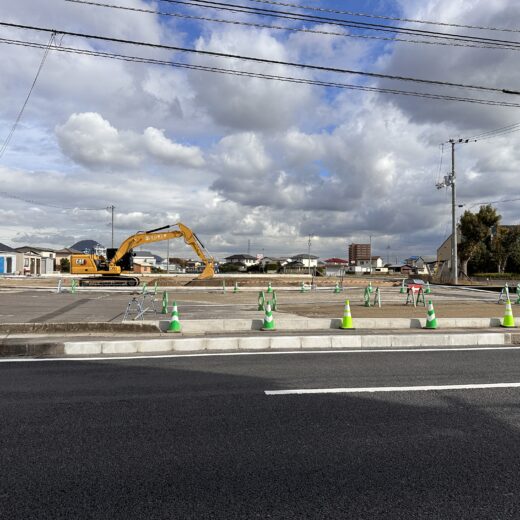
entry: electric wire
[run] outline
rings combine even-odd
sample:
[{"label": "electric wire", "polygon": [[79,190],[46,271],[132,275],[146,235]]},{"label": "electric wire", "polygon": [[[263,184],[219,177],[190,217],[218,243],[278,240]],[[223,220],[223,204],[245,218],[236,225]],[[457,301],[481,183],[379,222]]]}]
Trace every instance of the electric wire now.
[{"label": "electric wire", "polygon": [[66,207],[62,206],[26,198],[4,191],[0,191],[0,197],[2,197],[21,201],[32,205],[41,206],[68,211],[102,211],[107,210],[111,207],[88,208],[74,207]]},{"label": "electric wire", "polygon": [[486,92],[506,94],[520,94],[520,92],[510,89],[467,84],[402,76],[324,66],[279,60],[213,51],[174,46],[161,44],[96,35],[66,31],[28,25],[0,22],[0,26],[43,32],[58,32],[63,35],[95,40],[173,51],[229,59],[235,59],[248,62],[285,66],[316,71],[363,76],[373,78],[416,83],[469,89]]},{"label": "electric wire", "polygon": [[519,46],[520,42],[486,37],[466,35],[455,33],[446,33],[442,32],[388,25],[333,18],[276,10],[272,10],[261,8],[249,7],[241,5],[205,0],[159,0],[157,1],[173,4],[193,6],[201,8],[215,9],[238,13],[254,14],[256,15],[303,21],[307,21],[315,23],[322,23],[362,29],[395,33],[401,34],[426,36],[446,40],[453,40],[469,42],[473,42],[501,46]]},{"label": "electric wire", "polygon": [[319,12],[323,12],[348,15],[352,16],[395,21],[450,27],[506,32],[519,33],[520,29],[500,28],[489,26],[484,26],[461,24],[408,18],[396,17],[349,11],[335,10],[335,9],[311,6],[280,2],[272,0],[246,0],[251,2],[274,5],[280,6],[297,8],[301,10],[307,10]]},{"label": "electric wire", "polygon": [[[409,96],[438,100],[462,102],[505,107],[520,108],[520,103],[474,98],[460,97],[443,94],[409,91],[379,87],[349,84],[295,77],[277,75],[232,69],[226,69],[219,67],[192,64],[135,56],[83,49],[66,47],[52,48],[52,50],[82,55],[94,56],[130,62],[144,63],[169,66],[194,70],[217,73],[293,83],[354,90]],[[30,42],[0,38],[0,43],[8,44],[26,47],[41,48],[43,44],[36,42]]]},{"label": "electric wire", "polygon": [[22,106],[18,113],[14,123],[11,128],[9,133],[5,139],[0,149],[0,158],[2,158],[13,136],[25,110],[35,86],[38,79],[42,70],[46,60],[50,49],[55,40],[56,33],[52,32],[49,41],[45,47],[45,51],[41,60],[35,76],[32,83],[28,93]]},{"label": "electric wire", "polygon": [[129,11],[133,12],[180,18],[190,20],[195,20],[234,25],[249,27],[262,28],[291,32],[298,32],[322,35],[382,41],[445,46],[470,48],[520,51],[520,47],[514,47],[449,42],[409,39],[403,38],[395,38],[361,34],[357,34],[342,32],[336,32],[312,29],[273,25],[235,20],[207,17],[174,12],[160,11],[156,10],[133,7],[102,3],[89,0],[65,0],[68,2]]}]

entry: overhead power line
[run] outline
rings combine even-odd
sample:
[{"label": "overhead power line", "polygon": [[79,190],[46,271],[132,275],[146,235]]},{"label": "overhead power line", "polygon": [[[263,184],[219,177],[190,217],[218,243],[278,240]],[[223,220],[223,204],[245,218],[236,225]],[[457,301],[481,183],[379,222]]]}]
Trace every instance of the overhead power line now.
[{"label": "overhead power line", "polygon": [[237,13],[254,14],[260,16],[274,17],[278,18],[312,22],[313,23],[323,23],[361,29],[427,37],[448,40],[485,44],[507,48],[512,47],[518,47],[520,43],[515,41],[453,33],[448,33],[421,29],[417,29],[394,25],[363,22],[358,21],[304,14],[288,11],[275,10],[207,0],[159,0],[157,1],[173,4],[193,6],[201,8],[214,9]]},{"label": "overhead power line", "polygon": [[500,50],[506,49],[509,50],[520,51],[520,47],[507,47],[501,46],[466,43],[458,43],[450,41],[424,40],[378,36],[363,34],[357,34],[345,32],[337,32],[297,27],[282,26],[237,20],[207,17],[175,12],[171,12],[149,9],[109,4],[87,0],[64,0],[73,3],[115,9],[124,10],[133,12],[180,18],[190,20],[196,20],[209,22],[267,29],[290,32],[300,32],[328,36],[335,36],[358,39],[375,40],[391,42],[402,42],[406,43],[457,47]]},{"label": "overhead power line", "polygon": [[0,191],[0,197],[12,199],[21,201],[32,205],[48,207],[56,209],[71,211],[100,211],[109,210],[111,207],[93,208],[67,207],[62,206],[50,203],[43,202],[25,198],[5,191]]},{"label": "overhead power line", "polygon": [[[335,88],[382,93],[396,95],[410,96],[436,100],[453,101],[514,108],[520,108],[520,103],[515,103],[484,99],[453,96],[442,94],[409,91],[379,87],[374,87],[302,78],[269,74],[210,66],[192,64],[127,55],[67,47],[55,47],[51,50],[68,53],[113,59],[130,62],[169,66],[207,72],[285,82]],[[0,43],[35,48],[42,48],[43,44],[36,42],[31,42],[0,38]]]},{"label": "overhead power line", "polygon": [[50,49],[55,40],[55,33],[53,32],[50,37],[48,44],[46,45],[44,54],[38,68],[35,76],[28,93],[22,106],[11,128],[9,133],[0,148],[0,158],[3,156],[14,134],[19,123],[33,91],[47,57]]},{"label": "overhead power line", "polygon": [[483,26],[463,24],[452,23],[436,21],[430,21],[418,19],[397,17],[358,12],[337,10],[329,8],[311,6],[280,2],[272,0],[246,0],[251,2],[274,5],[280,6],[297,8],[301,10],[306,10],[339,14],[376,19],[380,19],[405,22],[448,27],[465,28],[480,30],[484,30],[516,33],[520,32],[520,29],[500,28],[489,26]]},{"label": "overhead power line", "polygon": [[316,71],[355,75],[379,79],[384,79],[396,81],[411,82],[422,84],[462,88],[494,93],[509,94],[520,94],[520,92],[511,89],[491,87],[435,80],[431,80],[402,76],[339,68],[278,60],[213,51],[196,49],[124,39],[74,32],[53,29],[5,22],[0,22],[0,26],[50,33],[57,32],[63,35],[108,42],[160,49],[229,59],[235,59],[249,62],[285,66]]}]

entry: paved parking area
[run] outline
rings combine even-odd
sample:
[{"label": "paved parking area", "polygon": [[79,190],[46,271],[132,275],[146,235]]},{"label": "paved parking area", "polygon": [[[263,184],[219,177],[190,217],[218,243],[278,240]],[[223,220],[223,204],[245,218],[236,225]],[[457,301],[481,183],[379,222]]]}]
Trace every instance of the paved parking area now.
[{"label": "paved parking area", "polygon": [[[128,304],[133,298],[143,298],[140,291],[119,290],[81,289],[76,293],[57,293],[50,290],[5,289],[0,292],[0,323],[118,322],[122,320]],[[279,312],[287,316],[322,317],[341,317],[345,298],[350,300],[353,315],[357,317],[425,317],[426,309],[422,306],[405,305],[406,295],[402,295],[396,287],[381,288],[382,307],[365,307],[363,303],[363,288],[355,287],[336,294],[330,289],[321,289],[300,294],[297,289],[276,291]],[[169,303],[176,299],[182,319],[257,318],[263,313],[257,310],[258,292],[252,290],[235,293],[228,289],[225,293],[216,288],[200,289],[172,288],[168,290]],[[498,293],[461,289],[434,287],[432,294],[426,297],[432,299],[438,317],[501,317],[504,311],[503,306],[497,304]],[[161,309],[162,291],[155,296],[155,308],[160,313]],[[152,307],[153,296],[149,296],[146,301],[146,307]],[[151,311],[146,315],[148,319],[155,319]]]}]

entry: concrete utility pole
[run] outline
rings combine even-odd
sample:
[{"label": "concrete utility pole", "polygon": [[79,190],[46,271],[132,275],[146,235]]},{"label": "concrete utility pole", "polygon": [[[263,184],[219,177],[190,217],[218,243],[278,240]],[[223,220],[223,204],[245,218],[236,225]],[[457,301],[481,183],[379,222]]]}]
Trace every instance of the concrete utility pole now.
[{"label": "concrete utility pole", "polygon": [[111,248],[114,248],[114,211],[115,207],[116,206],[112,205],[107,208],[107,209],[111,210]]},{"label": "concrete utility pole", "polygon": [[452,283],[456,286],[458,283],[458,257],[457,230],[456,207],[456,185],[455,162],[455,141],[451,138],[450,140],[452,155],[451,187],[452,189],[452,258]]},{"label": "concrete utility pole", "polygon": [[451,139],[447,142],[451,145],[451,161],[452,165],[451,172],[449,175],[444,176],[444,180],[436,185],[437,189],[441,189],[447,187],[451,187],[452,191],[452,235],[451,258],[451,278],[454,285],[458,285],[458,255],[457,232],[457,222],[456,209],[457,205],[456,200],[456,183],[455,160],[455,144],[465,144],[471,141],[468,139],[459,139],[457,140]]},{"label": "concrete utility pole", "polygon": [[311,235],[309,235],[308,242],[308,274],[310,277],[311,273],[311,264],[310,260],[311,242]]}]

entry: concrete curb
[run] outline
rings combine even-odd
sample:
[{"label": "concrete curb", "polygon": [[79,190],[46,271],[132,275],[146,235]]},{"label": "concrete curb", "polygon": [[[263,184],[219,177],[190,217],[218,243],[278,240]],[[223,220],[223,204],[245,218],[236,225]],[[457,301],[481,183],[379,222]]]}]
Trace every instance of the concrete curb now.
[{"label": "concrete curb", "polygon": [[5,334],[44,334],[77,333],[158,333],[158,322],[148,321],[137,322],[127,321],[122,323],[102,322],[81,322],[59,323],[4,323],[0,324],[0,333]]},{"label": "concrete curb", "polygon": [[249,351],[261,351],[325,349],[373,348],[390,347],[401,348],[447,346],[507,345],[512,343],[511,333],[468,333],[450,334],[442,333],[394,335],[390,334],[372,335],[362,335],[349,332],[344,335],[300,336],[278,336],[267,333],[263,336],[235,337],[225,337],[175,338],[144,340],[112,341],[63,342],[63,354],[72,356],[108,354],[125,354],[183,352]]},{"label": "concrete curb", "polygon": [[[263,319],[242,319],[182,320],[183,332],[189,334],[200,334],[214,332],[235,332],[256,331],[260,330],[263,324]],[[426,318],[358,318],[354,320],[356,328],[370,330],[380,330],[423,329],[426,324]],[[298,319],[282,317],[278,314],[275,319],[277,329],[286,331],[301,330],[299,331],[338,329],[341,323],[341,318],[304,318]],[[501,326],[501,318],[438,318],[439,326],[443,329],[487,329]],[[158,321],[145,321],[144,323],[152,324],[163,332],[167,330],[169,323],[168,319]]]}]

